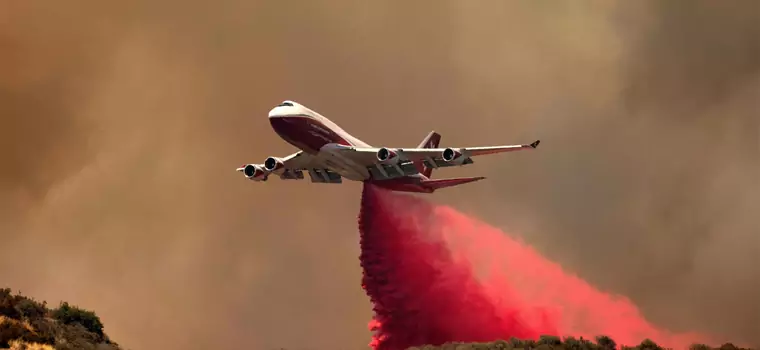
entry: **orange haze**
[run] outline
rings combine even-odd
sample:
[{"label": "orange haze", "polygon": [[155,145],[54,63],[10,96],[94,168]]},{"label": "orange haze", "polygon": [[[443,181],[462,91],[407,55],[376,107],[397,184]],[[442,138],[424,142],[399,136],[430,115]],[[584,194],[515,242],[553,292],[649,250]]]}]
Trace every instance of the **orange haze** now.
[{"label": "orange haze", "polygon": [[[439,170],[433,176],[484,175],[487,181],[445,190],[432,197],[521,235],[540,251],[602,288],[630,296],[652,321],[675,328],[721,332],[744,340],[760,342],[760,220],[760,157],[758,105],[760,98],[760,7],[754,0],[626,2],[466,1],[391,2],[226,0],[217,2],[166,0],[129,2],[9,0],[0,3],[0,230],[2,241],[0,280],[8,286],[52,303],[63,299],[98,311],[111,337],[132,349],[286,348],[293,349],[363,348],[370,338],[365,326],[372,312],[360,285],[356,221],[361,186],[355,183],[336,186],[273,182],[251,184],[233,170],[239,165],[294,151],[271,131],[265,116],[269,108],[287,98],[310,106],[372,145],[414,146],[433,128],[443,135],[443,146],[544,141],[538,151],[489,157],[466,169]],[[335,317],[321,320],[324,309]]]}]

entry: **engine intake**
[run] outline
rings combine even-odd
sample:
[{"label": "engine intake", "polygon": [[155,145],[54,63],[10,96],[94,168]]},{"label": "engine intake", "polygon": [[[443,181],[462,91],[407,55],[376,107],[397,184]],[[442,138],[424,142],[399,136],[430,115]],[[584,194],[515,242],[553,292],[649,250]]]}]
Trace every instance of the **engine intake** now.
[{"label": "engine intake", "polygon": [[451,148],[446,148],[442,153],[442,157],[444,161],[449,162],[453,161],[458,158],[462,156],[463,155],[459,152]]},{"label": "engine intake", "polygon": [[243,167],[243,172],[246,177],[250,179],[258,179],[265,176],[266,175],[266,171],[265,170],[261,168],[261,166],[253,164],[248,164]]},{"label": "engine intake", "polygon": [[265,160],[264,165],[264,169],[269,172],[271,172],[279,169],[283,167],[284,165],[283,161],[281,159],[273,157],[269,157]]},{"label": "engine intake", "polygon": [[379,161],[389,163],[398,158],[398,154],[394,151],[384,147],[378,150],[377,154],[377,158]]}]

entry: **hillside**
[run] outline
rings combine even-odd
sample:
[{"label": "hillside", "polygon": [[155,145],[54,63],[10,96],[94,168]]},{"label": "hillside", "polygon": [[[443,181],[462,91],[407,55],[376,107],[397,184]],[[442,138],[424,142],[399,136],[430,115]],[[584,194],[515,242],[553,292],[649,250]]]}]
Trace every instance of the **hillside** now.
[{"label": "hillside", "polygon": [[[62,302],[54,309],[48,308],[46,302],[39,302],[29,297],[12,293],[11,288],[0,289],[0,349],[25,350],[124,350],[118,344],[110,340],[103,330],[103,325],[96,313]],[[556,350],[568,349],[583,350],[607,350],[619,348],[623,350],[634,349],[665,350],[653,342],[645,339],[640,345],[633,347],[618,347],[614,340],[604,336],[597,337],[595,341],[570,337],[562,339],[551,336],[544,336],[537,340],[520,340],[515,338],[487,343],[449,343],[439,346],[427,345],[419,347],[412,347],[407,350],[493,350],[529,349]],[[692,346],[689,350],[753,350],[748,348],[741,348],[729,343],[718,347],[697,344]]]},{"label": "hillside", "polygon": [[[564,349],[585,350],[607,350],[619,348],[613,339],[603,336],[597,337],[595,342],[583,339],[584,338],[576,339],[572,337],[561,339],[557,337],[545,336],[538,341],[528,340],[511,339],[507,341],[503,340],[489,343],[449,343],[439,346],[428,345],[420,347],[412,347],[406,350],[500,350],[523,349],[560,350]],[[699,344],[692,345],[690,350],[710,350],[714,349],[727,350],[752,350],[747,348],[741,348],[729,343],[716,348],[705,345]],[[621,350],[647,349],[645,350],[665,350],[650,340],[644,340],[640,345],[633,347],[619,346]]]},{"label": "hillside", "polygon": [[0,289],[0,349],[33,350],[121,350],[118,344],[111,341],[103,331],[103,324],[95,313],[63,302],[55,309],[48,308],[46,302],[39,302],[31,298],[12,293],[9,288]]}]

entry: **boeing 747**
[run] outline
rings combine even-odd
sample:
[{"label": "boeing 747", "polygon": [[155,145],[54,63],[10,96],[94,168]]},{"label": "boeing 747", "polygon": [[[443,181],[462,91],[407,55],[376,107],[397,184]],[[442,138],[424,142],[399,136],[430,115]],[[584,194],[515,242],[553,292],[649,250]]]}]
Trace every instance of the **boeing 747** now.
[{"label": "boeing 747", "polygon": [[304,172],[308,173],[313,183],[342,183],[343,178],[355,181],[369,182],[376,186],[396,191],[424,193],[431,193],[438,189],[455,186],[484,179],[484,177],[473,177],[438,179],[431,179],[432,169],[473,164],[472,157],[514,151],[534,149],[539,145],[539,139],[529,144],[480,147],[455,147],[439,148],[441,136],[432,130],[416,148],[373,147],[346,132],[333,122],[312,110],[294,101],[284,101],[269,112],[269,121],[275,131],[282,139],[301,150],[285,157],[268,157],[263,164],[246,164],[236,169],[252,181],[266,181],[272,173],[285,180],[295,180],[304,179]]}]

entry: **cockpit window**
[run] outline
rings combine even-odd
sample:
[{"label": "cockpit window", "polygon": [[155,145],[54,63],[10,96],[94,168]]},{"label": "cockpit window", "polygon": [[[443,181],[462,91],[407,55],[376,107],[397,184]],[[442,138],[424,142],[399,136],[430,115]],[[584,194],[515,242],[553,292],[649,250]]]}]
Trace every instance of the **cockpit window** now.
[{"label": "cockpit window", "polygon": [[277,106],[278,107],[286,106],[293,107],[294,105],[290,102],[286,102],[288,101],[284,102]]}]

